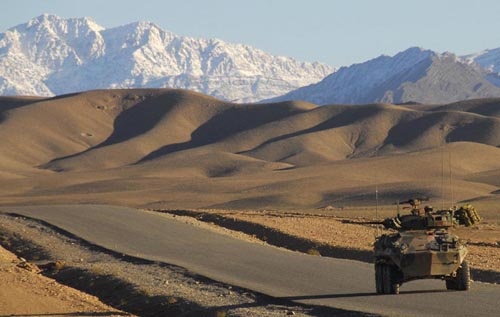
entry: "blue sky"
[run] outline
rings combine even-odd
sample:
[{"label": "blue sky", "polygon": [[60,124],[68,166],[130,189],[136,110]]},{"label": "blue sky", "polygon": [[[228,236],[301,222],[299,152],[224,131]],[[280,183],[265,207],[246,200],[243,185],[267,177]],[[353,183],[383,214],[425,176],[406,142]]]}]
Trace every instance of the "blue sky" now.
[{"label": "blue sky", "polygon": [[30,19],[44,13],[55,14],[64,18],[88,16],[104,27],[113,27],[137,21],[151,21],[165,29],[180,35],[195,37],[218,38],[228,42],[248,44],[273,54],[288,56],[305,61],[318,61],[335,66],[346,66],[373,58],[382,54],[391,55],[412,46],[418,46],[440,52],[449,51],[459,54],[473,53],[484,49],[500,47],[500,1],[496,0],[407,0],[254,0],[250,1],[232,0],[118,0],[0,0],[0,32],[5,32],[8,28],[26,22]]}]

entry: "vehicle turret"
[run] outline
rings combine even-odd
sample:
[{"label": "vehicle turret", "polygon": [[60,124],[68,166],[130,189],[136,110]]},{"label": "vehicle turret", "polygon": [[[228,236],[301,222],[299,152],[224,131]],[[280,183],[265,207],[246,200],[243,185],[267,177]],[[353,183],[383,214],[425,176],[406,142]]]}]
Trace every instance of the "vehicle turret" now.
[{"label": "vehicle turret", "polygon": [[[464,205],[459,208],[455,207],[445,210],[440,210],[434,211],[431,206],[425,206],[422,211],[419,207],[421,200],[411,199],[407,201],[397,203],[398,207],[398,215],[395,217],[387,218],[380,222],[378,222],[388,229],[401,230],[419,230],[445,228],[461,225],[468,227],[478,223],[481,219],[472,205]],[[404,204],[406,203],[411,205],[411,214],[400,215],[399,208],[400,204]]]}]

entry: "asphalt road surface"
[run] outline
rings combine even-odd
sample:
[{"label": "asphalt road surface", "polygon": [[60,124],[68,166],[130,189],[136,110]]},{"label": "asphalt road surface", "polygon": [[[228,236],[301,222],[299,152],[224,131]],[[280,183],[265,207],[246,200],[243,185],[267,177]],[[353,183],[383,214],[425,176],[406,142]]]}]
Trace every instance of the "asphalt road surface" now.
[{"label": "asphalt road surface", "polygon": [[15,213],[46,221],[91,243],[123,254],[176,265],[215,280],[242,287],[279,298],[284,298],[302,303],[328,306],[348,310],[395,316],[498,316],[500,312],[500,286],[474,282],[470,291],[447,291],[443,281],[429,280],[411,282],[402,286],[400,295],[375,295],[373,265],[361,262],[306,255],[237,239],[170,219],[160,214],[121,207],[97,205],[61,205],[55,206],[1,207],[1,211]]}]

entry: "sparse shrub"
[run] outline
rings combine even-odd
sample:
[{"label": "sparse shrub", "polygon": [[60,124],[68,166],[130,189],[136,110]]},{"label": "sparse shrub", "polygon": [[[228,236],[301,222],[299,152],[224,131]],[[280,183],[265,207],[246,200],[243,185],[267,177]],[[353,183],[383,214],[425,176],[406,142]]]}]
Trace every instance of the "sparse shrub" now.
[{"label": "sparse shrub", "polygon": [[151,297],[152,295],[152,293],[148,290],[143,288],[139,288],[137,291],[137,293],[139,296],[146,297]]},{"label": "sparse shrub", "polygon": [[[40,269],[45,270],[51,272],[57,272],[61,270],[66,267],[66,263],[65,262],[61,260],[56,260],[58,261],[46,263],[48,264],[39,265]],[[35,255],[31,257],[33,260],[37,260],[41,258],[37,255]]]},{"label": "sparse shrub", "polygon": [[122,298],[121,297],[118,301],[118,303],[117,307],[122,307],[128,304],[128,301],[126,299]]},{"label": "sparse shrub", "polygon": [[67,264],[63,261],[62,261],[59,260],[54,263],[54,270],[59,271],[63,269],[66,265]]},{"label": "sparse shrub", "polygon": [[320,252],[316,249],[312,248],[308,250],[307,253],[307,254],[317,256],[321,256]]},{"label": "sparse shrub", "polygon": [[94,276],[104,275],[105,271],[100,267],[94,266],[90,269],[91,274]]},{"label": "sparse shrub", "polygon": [[169,297],[167,300],[167,302],[169,305],[173,305],[177,303],[178,302],[177,298],[173,297]]},{"label": "sparse shrub", "polygon": [[225,311],[219,310],[217,311],[216,312],[215,317],[225,317],[227,316],[227,312]]}]

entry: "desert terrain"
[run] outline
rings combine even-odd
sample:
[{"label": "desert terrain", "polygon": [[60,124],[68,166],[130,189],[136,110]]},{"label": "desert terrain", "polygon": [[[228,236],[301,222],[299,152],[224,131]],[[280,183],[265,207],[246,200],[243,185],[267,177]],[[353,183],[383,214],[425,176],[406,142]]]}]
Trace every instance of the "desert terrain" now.
[{"label": "desert terrain", "polygon": [[[336,105],[319,106],[299,101],[270,104],[233,104],[189,91],[164,89],[91,91],[49,98],[27,97],[0,97],[0,180],[0,206],[55,204],[104,204],[133,207],[164,212],[187,221],[216,223],[207,225],[216,230],[226,222],[239,220],[243,225],[228,228],[249,234],[245,239],[259,239],[271,244],[270,232],[278,232],[284,240],[294,236],[309,242],[307,249],[295,248],[303,252],[368,261],[376,230],[374,226],[358,223],[395,215],[393,202],[414,197],[428,197],[434,207],[441,208],[468,203],[475,205],[484,221],[473,229],[456,229],[460,237],[469,241],[471,263],[476,280],[499,284],[500,259],[500,99],[481,99],[441,105],[404,104]],[[9,237],[23,229],[6,215],[1,227]],[[24,242],[43,241],[32,232],[25,234]],[[69,251],[60,251],[57,255],[47,256],[45,260],[67,257]],[[248,230],[257,224],[264,234],[260,235]],[[279,247],[293,247],[289,239]],[[304,309],[302,314],[307,315],[313,310]],[[380,206],[375,215],[375,203]]]},{"label": "desert terrain", "polygon": [[21,261],[11,253],[0,247],[0,276],[2,283],[2,287],[0,291],[0,313],[11,316],[21,315],[26,316],[55,315],[70,314],[82,316],[94,316],[98,314],[102,316],[132,316],[132,315],[119,311],[104,304],[94,297],[58,283],[51,279],[38,274],[38,267],[31,265],[27,262]]}]

